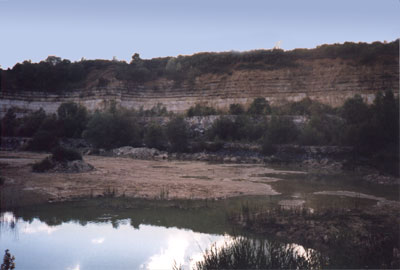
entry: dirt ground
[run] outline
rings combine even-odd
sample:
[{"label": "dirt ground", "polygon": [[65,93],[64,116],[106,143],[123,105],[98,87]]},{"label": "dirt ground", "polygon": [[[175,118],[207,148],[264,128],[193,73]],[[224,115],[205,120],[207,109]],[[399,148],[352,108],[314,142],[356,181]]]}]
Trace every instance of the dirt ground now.
[{"label": "dirt ground", "polygon": [[274,195],[278,194],[268,183],[279,179],[264,177],[264,173],[285,173],[260,165],[234,164],[211,164],[203,162],[159,161],[135,160],[130,158],[93,156],[85,156],[84,160],[94,166],[95,170],[83,173],[33,173],[30,165],[45,158],[49,154],[44,154],[28,152],[0,152],[0,174],[5,180],[2,193],[2,200],[11,204],[24,205],[38,202],[55,201],[62,201],[85,197],[120,196],[139,198],[162,199],[218,199],[241,195]]}]

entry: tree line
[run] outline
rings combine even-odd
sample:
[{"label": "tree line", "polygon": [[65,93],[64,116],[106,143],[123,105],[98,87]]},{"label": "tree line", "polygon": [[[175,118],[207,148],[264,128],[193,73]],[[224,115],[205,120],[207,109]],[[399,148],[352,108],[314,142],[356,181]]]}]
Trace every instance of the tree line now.
[{"label": "tree line", "polygon": [[[176,152],[216,151],[225,141],[242,142],[261,144],[264,154],[269,155],[274,154],[277,145],[283,144],[352,146],[356,155],[367,156],[383,164],[393,164],[399,161],[399,99],[390,91],[378,93],[373,103],[369,105],[358,95],[348,99],[340,108],[334,108],[306,98],[298,102],[291,102],[278,106],[271,106],[265,98],[255,98],[247,109],[239,104],[231,104],[226,113],[205,105],[198,104],[190,108],[185,115],[179,115],[169,112],[160,104],[149,110],[128,110],[112,104],[109,109],[89,114],[85,108],[75,103],[63,103],[58,109],[56,114],[46,114],[42,108],[21,118],[16,118],[16,111],[11,107],[3,118],[0,127],[2,136],[14,136],[33,137],[28,149],[35,151],[48,151],[57,146],[60,138],[84,138],[95,147],[109,149],[128,145],[136,147],[144,146]],[[189,127],[184,117],[202,116],[220,114],[220,116],[205,133],[199,133]],[[144,123],[142,117],[163,116],[170,119],[166,124],[155,121]],[[303,115],[307,120],[301,124],[296,124],[293,119]]]},{"label": "tree line", "polygon": [[[261,69],[266,70],[295,67],[298,59],[315,59],[326,58],[353,59],[353,65],[369,65],[381,60],[387,65],[398,65],[399,41],[395,41],[388,43],[375,42],[370,44],[346,42],[342,44],[322,45],[314,49],[297,49],[290,51],[285,51],[277,49],[271,50],[257,50],[242,52],[200,53],[189,56],[182,56],[147,59],[141,59],[139,54],[135,53],[130,62],[114,60],[89,60],[83,59],[75,62],[55,56],[50,56],[46,59],[38,63],[33,63],[29,60],[17,64],[11,69],[4,70],[0,69],[0,90],[9,92],[28,91],[39,91],[49,93],[58,93],[69,91],[85,89],[88,85],[88,76],[92,73],[105,73],[104,71],[110,71],[111,77],[104,75],[96,79],[95,86],[100,88],[108,86],[112,78],[120,79],[127,87],[131,84],[140,84],[160,78],[166,78],[179,83],[185,80],[191,82],[198,76],[209,73],[230,74],[235,70]],[[93,86],[91,80],[89,85]]]}]

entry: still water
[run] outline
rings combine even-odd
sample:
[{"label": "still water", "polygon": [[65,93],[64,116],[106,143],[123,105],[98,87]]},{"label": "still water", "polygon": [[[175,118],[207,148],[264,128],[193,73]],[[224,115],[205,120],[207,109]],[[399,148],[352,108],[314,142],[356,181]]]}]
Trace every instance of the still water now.
[{"label": "still water", "polygon": [[[398,189],[366,183],[357,179],[351,175],[330,177],[315,176],[308,174],[288,174],[284,175],[264,175],[281,179],[270,184],[280,195],[273,196],[243,197],[217,201],[188,201],[184,202],[129,200],[118,198],[93,199],[86,201],[43,205],[20,209],[18,211],[2,213],[0,221],[0,252],[9,249],[16,258],[17,269],[50,269],[75,270],[98,269],[172,269],[173,265],[182,265],[184,269],[192,269],[197,260],[201,260],[203,252],[214,244],[221,246],[232,239],[230,235],[241,235],[245,233],[231,226],[227,218],[229,214],[236,211],[249,202],[264,207],[292,205],[300,202],[303,207],[314,209],[326,207],[342,208],[363,207],[371,207],[381,200],[398,200]],[[337,191],[358,192],[379,198],[366,199],[358,195],[354,197],[323,195],[324,191]]]},{"label": "still water", "polygon": [[113,222],[105,220],[99,220],[82,224],[76,221],[63,222],[58,225],[51,226],[37,218],[27,221],[17,218],[10,212],[2,213],[2,222],[0,241],[0,249],[3,253],[7,247],[16,258],[17,269],[63,269],[67,270],[94,269],[171,269],[174,264],[181,265],[186,269],[191,269],[202,256],[202,251],[208,248],[214,243],[221,246],[230,237],[226,235],[195,232],[193,230],[142,224],[136,227],[131,225],[131,219],[121,219]]}]

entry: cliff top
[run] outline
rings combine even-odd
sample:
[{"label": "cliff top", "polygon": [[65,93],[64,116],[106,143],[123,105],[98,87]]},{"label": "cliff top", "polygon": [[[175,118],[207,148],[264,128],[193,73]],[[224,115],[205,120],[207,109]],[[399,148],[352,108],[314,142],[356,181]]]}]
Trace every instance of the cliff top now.
[{"label": "cliff top", "polygon": [[234,71],[241,70],[273,70],[287,68],[295,68],[300,61],[311,61],[319,59],[342,59],[353,65],[367,66],[382,63],[386,65],[398,65],[399,53],[399,39],[389,43],[375,42],[370,44],[366,43],[355,43],[347,42],[343,44],[322,45],[312,49],[296,49],[289,51],[284,51],[279,49],[267,50],[257,50],[242,52],[203,52],[188,56],[182,56],[147,59],[141,59],[138,54],[134,54],[129,64],[124,61],[110,60],[83,60],[75,62],[55,56],[50,56],[45,60],[38,63],[32,63],[28,61],[16,64],[12,69],[0,70],[1,75],[0,90],[5,92],[26,91],[42,91],[54,93],[94,87],[107,87],[111,81],[118,81],[125,85],[133,84],[138,85],[163,78],[177,82],[192,81],[198,76],[209,73],[218,74],[230,74]]}]

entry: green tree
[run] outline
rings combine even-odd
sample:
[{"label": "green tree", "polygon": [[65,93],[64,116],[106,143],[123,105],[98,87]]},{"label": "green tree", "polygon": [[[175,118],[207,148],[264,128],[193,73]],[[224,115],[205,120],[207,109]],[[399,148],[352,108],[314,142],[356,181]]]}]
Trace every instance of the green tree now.
[{"label": "green tree", "polygon": [[299,134],[299,130],[290,118],[273,116],[269,122],[266,137],[269,142],[275,144],[281,144],[294,142],[297,138]]},{"label": "green tree", "polygon": [[41,108],[38,110],[33,112],[28,115],[23,117],[21,121],[21,124],[18,130],[18,135],[20,136],[29,137],[33,136],[40,127],[45,119],[46,119],[46,115],[45,111]]},{"label": "green tree", "polygon": [[16,117],[16,112],[15,108],[9,108],[6,113],[2,120],[2,136],[15,136],[16,132],[16,129],[18,125],[18,121]]},{"label": "green tree", "polygon": [[259,97],[255,99],[254,99],[247,111],[249,114],[256,115],[261,115],[270,114],[271,112],[271,108],[268,101],[265,98]]},{"label": "green tree", "polygon": [[244,110],[243,105],[235,103],[237,104],[230,104],[229,110],[229,114],[234,115],[239,115],[244,114]]},{"label": "green tree", "polygon": [[365,121],[369,119],[370,115],[368,107],[368,105],[364,103],[364,102],[361,96],[357,94],[353,98],[347,99],[342,107],[341,112],[342,117],[346,120],[347,123],[351,125],[354,124],[360,124]]},{"label": "green tree", "polygon": [[86,129],[83,133],[83,137],[93,144],[96,147],[109,149],[124,146],[137,146],[141,145],[140,130],[135,120],[131,118],[128,114],[118,109],[115,110],[117,111],[95,112],[89,121]]},{"label": "green tree", "polygon": [[81,137],[83,131],[86,127],[87,121],[88,121],[88,117],[86,108],[73,102],[68,102],[61,104],[57,111],[58,115],[58,118],[62,125],[63,129],[63,135],[70,138],[73,137]]},{"label": "green tree", "polygon": [[168,123],[166,127],[166,134],[171,147],[172,152],[173,151],[180,152],[184,152],[186,149],[187,151],[189,133],[188,135],[188,127],[186,123],[183,118],[184,117],[177,117],[168,122]]},{"label": "green tree", "polygon": [[154,122],[150,124],[149,124],[146,129],[144,135],[144,142],[146,145],[148,147],[160,149],[164,149],[166,144],[166,138],[164,130],[160,125]]}]

